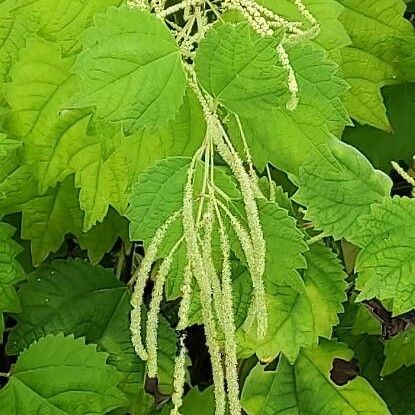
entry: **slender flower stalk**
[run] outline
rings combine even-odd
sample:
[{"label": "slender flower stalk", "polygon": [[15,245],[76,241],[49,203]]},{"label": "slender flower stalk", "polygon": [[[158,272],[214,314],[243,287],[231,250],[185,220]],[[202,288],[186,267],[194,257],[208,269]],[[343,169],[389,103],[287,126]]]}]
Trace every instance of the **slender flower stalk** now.
[{"label": "slender flower stalk", "polygon": [[155,262],[157,255],[158,249],[165,237],[170,226],[179,217],[180,213],[179,211],[171,215],[165,222],[156,232],[146,251],[146,254],[140,266],[136,271],[134,278],[136,282],[131,300],[132,309],[131,314],[131,323],[130,328],[132,335],[132,342],[139,357],[143,360],[147,360],[148,356],[147,352],[142,342],[141,331],[141,316],[142,312],[141,307],[143,302],[144,290],[151,271],[152,264]]},{"label": "slender flower stalk", "polygon": [[186,374],[186,348],[184,342],[185,338],[184,334],[180,340],[180,351],[178,356],[176,357],[175,362],[173,381],[173,391],[172,398],[173,408],[170,413],[170,415],[180,415],[180,408],[182,405],[182,398],[184,391],[185,380]]},{"label": "slender flower stalk", "polygon": [[171,250],[170,252],[162,262],[156,275],[155,285],[154,286],[147,319],[146,342],[148,360],[147,361],[148,375],[151,379],[157,376],[157,346],[158,318],[166,279],[171,268],[173,258],[183,239],[180,239]]},{"label": "slender flower stalk", "polygon": [[224,373],[222,363],[222,359],[217,338],[217,330],[213,312],[212,301],[212,292],[211,287],[205,267],[198,240],[194,217],[193,200],[193,182],[195,170],[195,165],[197,158],[194,157],[188,171],[188,176],[184,191],[183,211],[182,215],[184,232],[188,253],[192,267],[192,270],[200,289],[203,321],[204,320],[207,343],[211,358],[216,406],[216,415],[224,415],[226,404],[226,396],[224,386]]}]

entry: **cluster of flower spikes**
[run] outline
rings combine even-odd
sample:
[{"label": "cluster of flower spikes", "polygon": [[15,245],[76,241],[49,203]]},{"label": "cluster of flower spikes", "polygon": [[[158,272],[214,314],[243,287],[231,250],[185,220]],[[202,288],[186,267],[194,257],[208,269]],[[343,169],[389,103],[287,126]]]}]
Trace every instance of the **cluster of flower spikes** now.
[{"label": "cluster of flower spikes", "polygon": [[[217,112],[214,100],[200,87],[193,65],[193,59],[198,45],[213,22],[221,18],[221,13],[231,9],[238,10],[261,36],[272,36],[275,30],[284,30],[283,40],[275,47],[282,65],[288,72],[288,88],[291,94],[287,109],[295,110],[298,100],[298,84],[283,42],[294,42],[315,36],[318,32],[318,25],[315,19],[300,0],[294,0],[299,12],[312,26],[307,30],[302,29],[303,22],[290,22],[251,0],[227,0],[220,2],[213,0],[185,0],[167,8],[164,0],[130,0],[130,6],[142,8],[154,13],[165,22],[172,32],[180,47],[189,84],[201,104],[207,126],[203,144],[195,153],[189,166],[184,192],[182,208],[170,216],[156,232],[151,242],[146,248],[146,253],[134,276],[135,284],[132,300],[131,325],[132,341],[139,357],[147,362],[148,377],[157,377],[157,341],[158,321],[164,289],[174,257],[181,245],[185,245],[187,258],[181,289],[182,296],[178,315],[179,319],[176,329],[181,334],[181,348],[175,362],[171,415],[179,415],[185,381],[186,352],[184,342],[184,330],[188,325],[194,286],[198,287],[203,321],[212,367],[216,408],[216,415],[224,415],[228,401],[230,415],[240,415],[239,388],[232,289],[230,239],[228,233],[229,225],[236,235],[245,257],[247,266],[252,282],[252,299],[247,315],[244,328],[249,331],[255,323],[258,339],[264,339],[268,328],[266,297],[263,276],[265,269],[266,245],[258,212],[258,199],[264,198],[259,186],[241,123],[236,117],[244,147],[248,169],[235,149]],[[232,211],[226,194],[215,184],[214,157],[216,151],[230,169],[238,184],[245,210],[243,222]],[[177,219],[182,222],[183,234],[164,258],[157,269],[147,316],[146,333],[142,336],[142,306],[145,287],[160,248],[172,225]],[[216,269],[213,257],[212,241],[214,228],[218,230],[222,257],[220,271]],[[194,195],[196,171],[201,167],[203,171],[202,187],[198,195]],[[169,17],[180,11],[183,15],[184,23],[180,26]]]}]

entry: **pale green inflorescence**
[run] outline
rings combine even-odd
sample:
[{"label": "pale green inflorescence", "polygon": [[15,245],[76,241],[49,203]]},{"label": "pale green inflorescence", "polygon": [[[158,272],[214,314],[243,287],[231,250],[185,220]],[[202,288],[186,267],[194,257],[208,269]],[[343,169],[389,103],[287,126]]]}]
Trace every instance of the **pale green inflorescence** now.
[{"label": "pale green inflorescence", "polygon": [[[294,110],[297,106],[299,89],[296,77],[284,45],[315,37],[320,29],[318,23],[301,0],[293,0],[300,14],[309,27],[304,29],[304,22],[290,21],[252,0],[185,0],[168,7],[165,0],[130,0],[127,4],[155,13],[170,29],[180,48],[189,86],[195,94],[202,108],[207,127],[203,144],[194,155],[187,173],[187,180],[184,188],[182,209],[171,216],[157,231],[135,276],[135,287],[132,299],[131,328],[133,344],[139,357],[148,362],[148,373],[150,377],[157,377],[157,339],[158,317],[163,296],[164,287],[175,254],[183,242],[185,247],[187,262],[183,272],[183,280],[181,288],[182,298],[178,314],[177,330],[181,332],[188,326],[190,307],[194,293],[193,284],[198,285],[203,320],[212,366],[216,407],[216,415],[225,415],[228,400],[230,415],[240,415],[239,388],[231,268],[230,258],[231,250],[227,224],[231,227],[245,256],[253,287],[252,301],[245,324],[246,331],[255,323],[259,339],[264,338],[268,328],[268,316],[264,281],[266,246],[259,215],[257,200],[264,197],[260,189],[247,142],[240,120],[236,117],[244,148],[247,170],[244,162],[235,149],[217,111],[217,103],[199,84],[193,65],[193,61],[198,45],[214,22],[227,10],[237,10],[243,15],[257,33],[264,37],[273,36],[276,31],[283,31],[283,38],[276,46],[276,53],[287,75],[290,98],[286,104],[288,110]],[[155,281],[147,319],[147,327],[144,346],[141,331],[141,318],[144,289],[160,246],[174,221],[181,219],[184,234],[164,258],[155,274]],[[244,220],[239,219],[229,205],[227,195],[215,185],[214,156],[216,151],[227,164],[238,184],[244,207]],[[170,414],[179,415],[185,380],[186,351],[182,336],[180,353],[175,362],[173,401],[174,408]],[[218,229],[222,259],[221,270],[217,271],[213,257],[213,229]],[[203,165],[203,176],[201,188],[195,195],[195,180],[197,168]],[[183,15],[184,23],[180,26],[169,17],[180,11]]]}]

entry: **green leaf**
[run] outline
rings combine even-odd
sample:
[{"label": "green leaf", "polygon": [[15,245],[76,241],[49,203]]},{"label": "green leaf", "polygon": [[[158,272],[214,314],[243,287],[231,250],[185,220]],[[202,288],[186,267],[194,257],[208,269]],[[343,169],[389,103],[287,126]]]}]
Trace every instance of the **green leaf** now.
[{"label": "green leaf", "polygon": [[[317,161],[329,163],[335,163],[328,147],[333,138],[333,134],[339,134],[345,125],[350,123],[342,102],[347,86],[338,75],[338,66],[328,58],[324,50],[311,42],[305,42],[287,47],[287,52],[296,75],[299,86],[299,103],[296,110],[290,111],[284,108],[276,108],[266,111],[256,110],[253,117],[241,117],[242,126],[255,164],[258,168],[263,169],[268,161],[280,169],[290,173],[297,174],[299,168],[307,158],[312,156]],[[240,133],[235,122],[231,119],[230,125],[232,138],[239,141],[240,154],[244,154],[240,138]]]},{"label": "green leaf", "polygon": [[[331,54],[337,54],[339,50],[350,44],[350,40],[345,29],[339,20],[339,18],[344,8],[336,1],[332,0],[327,0],[323,2],[320,0],[304,0],[303,2],[320,24],[320,30],[318,36],[313,41],[322,47]],[[287,0],[281,0],[277,2],[270,0],[261,0],[257,3],[262,4],[271,10],[290,21],[299,21],[304,22],[306,28],[309,23],[305,22],[303,17],[299,12],[294,2]]]},{"label": "green leaf", "polygon": [[202,391],[200,391],[196,388],[191,389],[185,396],[183,400],[183,405],[180,412],[184,415],[194,415],[196,407],[199,415],[213,415],[215,411],[215,403],[213,387],[209,387]]},{"label": "green leaf", "polygon": [[96,0],[92,2],[85,2],[81,0],[72,0],[68,2],[64,0],[24,0],[19,6],[26,17],[33,13],[39,21],[40,30],[38,34],[47,40],[59,43],[65,55],[72,54],[79,51],[81,47],[78,38],[82,31],[89,26],[93,17],[98,13],[103,11],[110,6],[117,6],[123,2],[120,0]]},{"label": "green leaf", "polygon": [[371,162],[375,167],[381,169],[387,173],[391,170],[391,161],[396,161],[403,160],[407,162],[409,167],[412,163],[412,157],[415,151],[412,138],[413,126],[413,120],[415,116],[415,84],[405,84],[398,86],[390,86],[382,88],[382,93],[387,110],[387,115],[393,131],[389,133],[369,126],[365,126],[357,125],[353,128],[346,129],[343,136],[343,140],[359,149]]},{"label": "green leaf", "polygon": [[415,365],[408,368],[402,369],[395,373],[384,378],[378,388],[378,390],[381,395],[390,408],[393,415],[411,415],[414,413],[415,401],[415,384],[413,380],[415,377]]},{"label": "green leaf", "polygon": [[23,207],[22,228],[21,234],[23,239],[31,240],[31,248],[34,265],[38,265],[52,252],[57,251],[64,239],[65,235],[71,233],[75,235],[80,234],[82,230],[82,215],[79,206],[78,197],[78,193],[73,185],[73,180],[69,177],[55,188],[40,196],[35,197],[28,202]]},{"label": "green leaf", "polygon": [[146,129],[142,129],[127,139],[130,141],[129,150],[134,166],[134,178],[161,160],[169,157],[180,156],[191,157],[197,149],[201,146],[205,133],[206,128],[205,121],[199,102],[192,91],[188,90],[184,97],[184,101],[178,112],[173,120],[169,121],[167,125],[156,128],[152,130]]},{"label": "green leaf", "polygon": [[107,355],[103,353],[98,353],[94,345],[85,345],[83,339],[75,339],[71,336],[58,335],[45,337],[32,345],[19,356],[17,363],[13,366],[8,384],[0,392],[0,405],[7,414],[13,415],[35,413],[42,413],[46,415],[77,415],[102,414],[119,407],[125,403],[125,399],[118,387],[120,376],[112,366],[106,364]]},{"label": "green leaf", "polygon": [[259,110],[268,110],[284,104],[287,99],[286,75],[284,70],[277,66],[277,59],[276,46],[279,40],[272,37],[262,37],[252,29],[250,25],[246,22],[237,24],[227,23],[221,24],[210,29],[198,48],[196,59],[196,72],[203,87],[217,100],[230,110],[244,116],[251,116]]},{"label": "green leaf", "polygon": [[62,332],[66,335],[73,333],[75,337],[85,337],[85,342],[97,344],[98,349],[109,354],[108,361],[117,368],[122,375],[120,387],[134,402],[138,388],[144,383],[144,365],[138,359],[131,343],[129,330],[130,292],[111,272],[100,267],[93,267],[81,261],[65,261],[61,260],[39,269],[30,276],[29,281],[18,291],[22,307],[22,313],[16,316],[17,325],[10,333],[7,349],[9,353],[16,354],[46,334]]},{"label": "green leaf", "polygon": [[175,332],[164,318],[161,317],[158,332],[158,386],[161,393],[170,394],[173,392],[173,378],[175,359],[177,352],[177,337]]},{"label": "green leaf", "polygon": [[323,230],[324,235],[331,235],[336,239],[345,238],[350,239],[354,232],[359,228],[356,219],[368,213],[372,204],[380,202],[390,194],[392,184],[390,178],[380,171],[374,170],[368,160],[356,149],[346,144],[339,142],[332,143],[331,150],[333,155],[336,159],[338,167],[321,163],[311,158],[301,167],[298,184],[300,188],[294,196],[294,200],[306,206],[308,210],[304,219],[312,221],[316,228]]},{"label": "green leaf", "polygon": [[86,30],[81,39],[84,49],[79,55],[72,71],[80,78],[80,91],[71,102],[71,107],[94,107],[98,120],[109,122],[122,122],[126,131],[132,132],[143,126],[153,127],[167,122],[174,117],[182,102],[185,89],[185,76],[180,61],[179,49],[173,37],[159,19],[147,12],[134,8],[110,8],[107,13],[96,16],[95,26]]},{"label": "green leaf", "polygon": [[362,248],[357,259],[356,270],[359,274],[357,281],[358,288],[361,292],[358,298],[359,300],[368,299],[375,297],[382,301],[391,301],[393,314],[398,315],[413,309],[415,302],[415,287],[413,283],[414,269],[414,256],[412,240],[415,233],[413,218],[415,214],[415,200],[406,198],[395,197],[386,199],[380,204],[373,205],[369,214],[360,218],[354,240],[357,245]]},{"label": "green leaf", "polygon": [[395,337],[385,342],[385,347],[384,351],[385,357],[385,361],[381,373],[382,377],[388,375],[394,372],[403,366],[409,366],[415,364],[415,328],[408,329],[409,330],[399,334]]},{"label": "green leaf", "polygon": [[0,160],[0,213],[2,214],[13,213],[21,210],[23,205],[38,196],[38,186],[33,176],[33,168],[29,165],[19,166],[19,156],[11,154]]},{"label": "green leaf", "polygon": [[303,414],[316,415],[331,414],[354,415],[369,415],[373,414],[382,415],[390,414],[386,405],[365,379],[359,376],[344,386],[337,386],[328,378],[334,357],[351,360],[353,353],[343,345],[325,341],[317,347],[303,350],[292,367],[285,359],[281,360],[276,371],[267,371],[259,364],[252,370],[247,379],[242,394],[242,406],[248,415],[267,414],[287,414],[298,415]]},{"label": "green leaf", "polygon": [[309,248],[303,238],[303,234],[296,228],[295,220],[289,216],[286,210],[272,203],[264,203],[259,205],[260,218],[267,247],[265,275],[265,279],[271,284],[289,285],[295,290],[300,292],[304,290],[304,282],[296,269],[306,268],[306,262],[303,255]]},{"label": "green leaf", "polygon": [[80,189],[79,196],[80,206],[85,213],[83,229],[87,231],[98,222],[102,221],[106,216],[110,204],[123,214],[127,207],[132,168],[128,140],[124,137],[120,128],[105,128],[97,130],[95,136],[91,136],[83,142],[78,141],[79,146],[76,154],[68,152],[66,156],[69,160],[69,168],[75,172],[75,185]]},{"label": "green leaf", "polygon": [[[19,57],[19,50],[25,46],[26,39],[34,33],[38,27],[38,23],[34,17],[25,15],[15,8],[15,1],[3,1],[0,5],[0,82],[2,83],[8,79],[8,74],[10,69]],[[0,103],[2,103],[4,97],[0,88]]]},{"label": "green leaf", "polygon": [[23,249],[12,239],[15,229],[11,226],[5,223],[0,223],[0,342],[2,338],[4,327],[2,312],[11,312],[16,313],[21,311],[20,303],[14,285],[25,278],[24,270],[16,259],[16,257]]},{"label": "green leaf", "polygon": [[4,157],[6,155],[10,152],[17,149],[21,148],[22,143],[20,141],[9,139],[6,138],[6,135],[0,133],[0,158]]},{"label": "green leaf", "polygon": [[295,361],[302,347],[309,347],[317,344],[319,336],[330,338],[333,326],[338,323],[337,313],[342,311],[342,303],[346,298],[345,290],[346,285],[344,280],[346,276],[336,256],[322,245],[312,245],[310,252],[306,253],[307,268],[304,274],[305,291],[301,294],[290,287],[279,284],[274,281],[266,280],[269,330],[264,341],[258,342],[254,329],[245,334],[239,331],[239,340],[242,356],[248,356],[254,352],[263,361],[272,361],[281,351],[291,363]]},{"label": "green leaf", "polygon": [[405,5],[402,0],[385,0],[376,2],[356,0],[338,0],[345,8],[340,18],[352,41],[352,45],[342,50],[342,70],[344,78],[352,86],[345,98],[345,103],[350,114],[361,124],[369,124],[377,128],[391,131],[385,111],[380,90],[381,86],[393,84],[405,80],[405,76],[400,69],[399,62],[408,57],[409,51],[415,46],[415,38],[412,26],[403,16]]},{"label": "green leaf", "polygon": [[128,241],[128,221],[111,209],[101,224],[99,223],[87,232],[79,235],[79,243],[82,248],[87,250],[89,259],[92,264],[97,264],[107,252],[109,252],[119,238],[126,242]]},{"label": "green leaf", "polygon": [[163,160],[158,163],[139,176],[138,182],[134,185],[130,201],[130,205],[127,216],[130,221],[130,236],[131,240],[142,240],[148,243],[154,235],[157,229],[175,212],[181,209],[183,202],[183,191],[187,178],[187,173],[191,160],[190,158],[180,157],[176,157]]}]

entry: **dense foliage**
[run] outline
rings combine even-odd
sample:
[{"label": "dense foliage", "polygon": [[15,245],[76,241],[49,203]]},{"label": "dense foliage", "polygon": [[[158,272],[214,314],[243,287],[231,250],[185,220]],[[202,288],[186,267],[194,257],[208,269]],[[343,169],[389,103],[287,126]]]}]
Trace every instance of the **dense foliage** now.
[{"label": "dense foliage", "polygon": [[397,0],[0,0],[0,413],[6,415],[178,414],[189,415],[295,415],[414,415],[415,409],[415,168],[414,164],[415,58],[414,2]]}]

